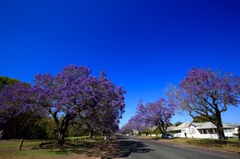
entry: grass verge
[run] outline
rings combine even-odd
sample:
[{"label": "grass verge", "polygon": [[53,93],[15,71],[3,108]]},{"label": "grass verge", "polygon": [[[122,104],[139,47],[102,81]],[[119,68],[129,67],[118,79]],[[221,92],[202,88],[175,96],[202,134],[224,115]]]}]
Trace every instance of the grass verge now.
[{"label": "grass verge", "polygon": [[0,153],[1,159],[8,158],[8,159],[19,158],[32,158],[63,158],[68,157],[74,155],[82,155],[82,154],[86,155],[90,157],[97,157],[101,156],[102,150],[101,152],[101,147],[106,146],[104,142],[103,137],[94,137],[93,139],[89,139],[86,137],[82,137],[78,140],[74,142],[74,139],[76,139],[76,137],[72,138],[66,138],[66,139],[71,141],[61,146],[57,144],[56,145],[57,141],[55,141],[55,144],[49,145],[44,145],[41,149],[38,145],[42,142],[48,142],[51,140],[24,140],[21,151],[20,149],[18,151],[21,140],[0,140]]}]

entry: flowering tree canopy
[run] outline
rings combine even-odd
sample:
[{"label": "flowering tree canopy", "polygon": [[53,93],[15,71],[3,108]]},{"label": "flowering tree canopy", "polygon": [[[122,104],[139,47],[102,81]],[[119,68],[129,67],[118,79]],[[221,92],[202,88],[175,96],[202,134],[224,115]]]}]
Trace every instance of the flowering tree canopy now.
[{"label": "flowering tree canopy", "polygon": [[172,91],[168,94],[172,94],[171,96],[175,98],[175,102],[177,102],[181,107],[181,108],[189,111],[191,116],[194,118],[198,116],[202,116],[206,117],[209,121],[213,122],[217,127],[218,134],[221,142],[225,142],[225,139],[222,124],[221,113],[227,111],[228,106],[236,106],[239,104],[240,84],[240,77],[231,75],[230,73],[225,74],[221,74],[221,72],[212,72],[211,69],[201,69],[193,68],[188,72],[188,76],[181,81],[179,85],[180,88],[172,87]]},{"label": "flowering tree canopy", "polygon": [[[30,87],[32,86],[28,83],[17,81],[17,83],[7,83],[0,91],[0,123],[4,123],[7,124],[11,123],[12,131],[13,138],[15,138],[17,134],[17,132],[20,132],[38,117],[40,117],[44,114],[41,108],[36,106],[35,103],[27,103],[29,102],[28,98],[33,96],[32,95],[29,91]],[[16,126],[21,124],[21,127]]]},{"label": "flowering tree canopy", "polygon": [[131,128],[132,130],[136,130],[140,131],[147,128],[147,127],[151,127],[155,126],[159,129],[161,133],[165,133],[168,125],[169,125],[170,121],[170,120],[174,114],[174,110],[175,106],[171,101],[168,101],[163,98],[161,98],[155,102],[150,102],[146,104],[146,106],[143,105],[143,101],[141,100],[139,101],[136,113],[136,115],[129,120],[128,124],[128,128]]},{"label": "flowering tree canopy", "polygon": [[128,122],[129,122],[129,128],[130,126],[131,130],[136,130],[141,136],[142,131],[147,128],[146,127],[146,126],[141,115],[140,117],[140,114],[136,114],[136,115],[130,118]]},{"label": "flowering tree canopy", "polygon": [[50,115],[55,121],[58,133],[58,143],[61,144],[64,142],[64,134],[66,133],[68,126],[72,123],[74,119],[78,119],[79,122],[87,119],[92,118],[91,122],[97,122],[91,125],[101,124],[98,128],[106,131],[116,130],[118,122],[124,112],[125,105],[124,100],[124,96],[125,92],[122,87],[115,86],[110,80],[106,78],[104,72],[100,73],[100,77],[91,76],[91,72],[88,68],[81,66],[70,65],[62,69],[62,72],[54,76],[50,74],[37,74],[34,81],[34,86],[14,80],[10,80],[7,78],[0,78],[0,122],[4,122],[26,112],[32,112],[33,114],[38,114],[39,112]]},{"label": "flowering tree canopy", "polygon": [[157,102],[151,103],[147,103],[146,108],[145,120],[148,125],[155,125],[159,129],[160,133],[165,133],[168,125],[170,124],[170,120],[174,114],[174,106],[171,102],[164,99],[165,98],[160,98]]},{"label": "flowering tree canopy", "polygon": [[32,105],[26,103],[26,100],[30,95],[28,90],[32,87],[31,86],[29,83],[18,82],[13,85],[8,85],[3,88],[0,92],[0,122],[4,123],[9,120],[18,116],[24,113],[31,112],[34,114],[38,114],[37,107],[31,107]]},{"label": "flowering tree canopy", "polygon": [[69,125],[74,118],[85,119],[89,118],[95,115],[99,111],[104,110],[108,106],[114,108],[116,114],[114,115],[119,117],[123,112],[125,106],[124,102],[124,98],[123,94],[126,92],[121,87],[117,87],[102,75],[98,78],[96,77],[90,76],[90,69],[83,66],[70,65],[63,69],[61,73],[54,76],[47,74],[41,74],[37,75],[35,81],[34,79],[35,84],[32,89],[32,93],[37,94],[35,102],[46,109],[49,114],[51,114],[57,126],[58,132],[58,142],[63,144],[64,135]]}]

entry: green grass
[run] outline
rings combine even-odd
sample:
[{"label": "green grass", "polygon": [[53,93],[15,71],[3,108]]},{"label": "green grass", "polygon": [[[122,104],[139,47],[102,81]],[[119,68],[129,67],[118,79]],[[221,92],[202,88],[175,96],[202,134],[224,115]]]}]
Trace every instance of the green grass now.
[{"label": "green grass", "polygon": [[4,140],[0,141],[0,156],[3,157],[26,157],[33,156],[37,157],[54,156],[59,156],[58,154],[54,152],[49,149],[39,149],[39,143],[43,142],[41,141],[48,142],[45,140],[25,140],[23,143],[21,150],[18,150],[20,145],[21,140]]},{"label": "green grass", "polygon": [[[19,150],[18,151],[21,140],[0,140],[0,154],[1,158],[5,158],[26,157],[43,158],[48,157],[55,158],[67,156],[74,154],[74,153],[81,154],[85,153],[87,150],[99,144],[103,141],[102,137],[93,137],[95,138],[90,140],[86,137],[68,137],[67,140],[69,139],[72,140],[69,144],[66,144],[62,146],[56,145],[58,144],[53,144],[52,146],[48,145],[44,145],[43,148],[40,148],[39,145],[42,142],[48,142],[52,140],[24,140],[21,150]],[[79,140],[78,142],[73,142],[73,139],[77,139],[75,138],[83,138],[83,140]],[[57,143],[56,139],[54,143]]]}]

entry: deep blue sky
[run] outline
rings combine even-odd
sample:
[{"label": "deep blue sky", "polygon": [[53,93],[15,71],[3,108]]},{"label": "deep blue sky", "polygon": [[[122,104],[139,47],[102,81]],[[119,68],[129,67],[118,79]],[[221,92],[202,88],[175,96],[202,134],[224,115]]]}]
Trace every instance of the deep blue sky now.
[{"label": "deep blue sky", "polygon": [[[164,97],[164,89],[168,83],[178,84],[186,75],[187,71],[193,67],[208,67],[226,72],[230,71],[237,75],[240,75],[239,65],[240,61],[240,1],[236,0],[158,0],[90,0],[66,1],[58,0],[54,1],[48,0],[35,1],[29,0],[22,1],[0,0],[0,76],[6,76],[28,82],[32,82],[35,74],[42,73],[48,73],[55,74],[60,72],[62,68],[70,64],[83,65],[91,68],[94,75],[98,75],[101,70],[105,71],[108,77],[117,85],[122,85],[127,92],[126,97],[126,111],[120,125],[125,124],[134,113],[139,99],[143,99],[144,103],[156,101],[159,97]],[[223,122],[240,123],[239,113],[240,108],[231,107],[223,116]],[[191,117],[177,115],[172,118],[173,123],[180,121],[191,121]]]}]

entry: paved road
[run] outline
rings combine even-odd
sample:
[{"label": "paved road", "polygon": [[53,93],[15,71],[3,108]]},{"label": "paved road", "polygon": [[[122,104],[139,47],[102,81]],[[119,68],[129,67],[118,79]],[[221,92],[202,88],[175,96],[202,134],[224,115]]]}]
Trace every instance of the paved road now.
[{"label": "paved road", "polygon": [[132,137],[122,136],[118,135],[120,136],[117,136],[119,158],[124,159],[178,159],[240,159],[240,154],[227,153],[218,151],[213,151],[205,149],[195,147],[191,147],[186,145],[176,145],[152,140],[142,139]]}]

